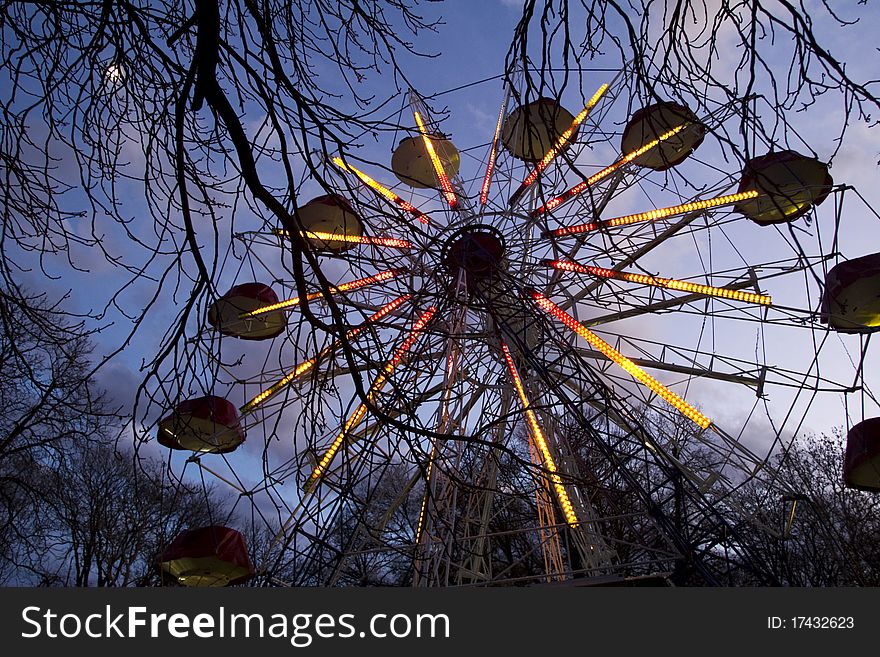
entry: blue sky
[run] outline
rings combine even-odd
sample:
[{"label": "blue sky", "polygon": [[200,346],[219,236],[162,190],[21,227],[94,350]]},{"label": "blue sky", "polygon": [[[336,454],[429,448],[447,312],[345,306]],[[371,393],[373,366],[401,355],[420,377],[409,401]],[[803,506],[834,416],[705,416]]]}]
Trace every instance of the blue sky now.
[{"label": "blue sky", "polygon": [[[424,14],[441,14],[445,22],[436,33],[418,38],[417,45],[427,52],[440,54],[434,58],[401,57],[401,66],[422,95],[430,96],[501,74],[512,31],[520,16],[519,3],[509,0],[456,0],[424,7]],[[502,81],[496,80],[441,95],[431,102],[433,110],[450,110],[442,126],[460,148],[485,144],[491,137],[501,97]],[[160,303],[150,313],[149,322],[125,351],[100,373],[98,379],[115,401],[128,406],[140,377],[137,370],[144,355],[153,352],[178,311],[171,284],[166,284]],[[738,325],[719,326],[712,348],[749,360],[764,348],[768,363],[797,369],[811,346],[803,331],[767,329],[763,346],[751,326],[745,331]],[[856,78],[872,78],[878,69],[876,50],[863,44],[873,43],[878,25],[877,9],[847,5],[845,10],[862,18],[861,24],[841,29],[816,12],[817,25],[833,52],[848,62],[847,71]],[[854,123],[832,164],[835,182],[855,185],[873,208],[880,207],[880,192],[877,188],[878,129]],[[36,273],[25,277],[35,287],[45,286],[55,294],[72,289],[70,304],[77,309],[96,309],[108,282],[119,274],[93,253],[81,251],[74,254],[76,261],[89,267],[89,274],[75,273],[60,259],[49,265],[62,278],[47,284]],[[756,397],[748,390],[714,382],[695,380],[686,385],[687,398],[712,413],[719,423],[741,428]],[[788,117],[821,158],[831,154],[841,113],[840,99],[828,97],[809,110]],[[850,193],[842,217],[840,252],[847,258],[878,251],[878,219]],[[707,348],[698,316],[676,320],[666,316],[657,319],[628,321],[619,333],[657,340]],[[136,314],[150,296],[155,284],[141,280],[120,298],[121,310],[111,308],[104,322],[110,326],[98,338],[98,354],[114,350],[130,324],[123,314]],[[772,261],[783,237],[742,222],[725,233],[750,264]],[[659,274],[692,275],[700,272],[699,245],[676,243],[649,263]],[[267,357],[263,345],[238,345],[223,343],[225,359],[245,358],[240,370],[256,377],[267,362],[275,368],[289,362],[290,354],[273,352]],[[859,351],[859,337],[834,335],[824,351],[823,371],[833,378],[849,376],[853,368],[848,359]],[[824,431],[847,422],[842,397],[831,395],[814,401],[803,430]],[[815,306],[818,290],[814,283],[773,281],[771,292],[786,305],[805,307]],[[348,154],[388,163],[395,144],[390,135],[366,136]],[[615,201],[619,214],[648,208],[658,198],[656,189],[646,185]],[[589,95],[608,73],[585,73],[583,89],[573,84],[565,90],[563,102],[573,113],[580,109],[583,94]],[[241,456],[236,468],[258,477],[262,446],[254,442]],[[583,166],[609,164],[616,155],[608,145],[597,145],[581,154]],[[363,84],[382,100],[395,93],[388,76],[370,74]],[[133,254],[124,235],[107,225],[104,246],[116,254]],[[144,212],[137,183],[122,183],[131,218]],[[785,390],[771,392],[770,415],[782,416],[793,402]],[[723,154],[706,146],[699,155],[730,174],[736,174],[737,165],[723,161]],[[812,238],[826,229],[833,210],[830,201],[820,208],[816,224],[806,228]],[[233,260],[222,269],[217,284],[221,290],[239,281]],[[478,177],[483,152],[477,149],[474,158],[464,158],[463,177]],[[747,438],[758,447],[766,436],[767,424],[750,424]],[[866,360],[868,384],[879,390],[876,353]],[[138,167],[139,145],[129,142],[124,147],[135,171]],[[229,233],[231,210],[219,211],[218,231]],[[241,206],[235,225],[247,224],[249,211]],[[729,47],[720,51],[721,62],[737,53]],[[147,237],[152,227],[139,224],[134,231]],[[277,253],[269,248],[259,251],[265,259],[277,258]],[[403,108],[402,98],[389,102],[389,111]],[[389,173],[374,169],[375,176],[390,183]],[[877,415],[878,409],[869,401],[863,413]],[[627,113],[618,110],[609,119],[624,121]],[[862,409],[851,410],[850,421],[861,419]],[[597,67],[618,65],[614,60],[594,62]],[[254,116],[247,126],[255,129],[262,117]],[[153,445],[146,450],[165,457],[164,453]],[[719,246],[719,253],[733,254],[733,250]],[[710,177],[696,184],[714,184]],[[180,242],[179,234],[167,239]],[[211,232],[203,226],[206,240]],[[305,197],[314,191],[306,186]]]}]

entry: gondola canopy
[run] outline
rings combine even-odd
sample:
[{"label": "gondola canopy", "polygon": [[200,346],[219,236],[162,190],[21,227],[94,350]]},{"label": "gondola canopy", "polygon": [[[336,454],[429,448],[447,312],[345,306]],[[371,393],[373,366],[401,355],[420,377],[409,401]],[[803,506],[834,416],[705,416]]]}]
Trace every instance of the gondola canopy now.
[{"label": "gondola canopy", "polygon": [[160,444],[171,449],[210,453],[225,453],[233,451],[245,440],[245,433],[240,424],[238,412],[234,404],[223,398],[210,395],[180,402],[173,411],[159,422],[157,439]]},{"label": "gondola canopy", "polygon": [[530,103],[519,107],[509,114],[504,121],[501,132],[501,141],[507,151],[517,158],[529,162],[540,161],[565,131],[570,128],[575,117],[555,100],[548,98],[540,98]]},{"label": "gondola canopy", "polygon": [[847,436],[844,464],[844,481],[848,487],[860,490],[871,491],[880,491],[880,418],[871,418],[857,424],[850,429]]},{"label": "gondola canopy", "polygon": [[279,299],[273,289],[264,283],[254,282],[241,284],[233,287],[210,306],[208,313],[208,322],[222,334],[246,340],[265,340],[273,338],[281,334],[287,326],[287,315],[282,309],[247,317],[242,316],[264,307],[278,303]]},{"label": "gondola canopy", "polygon": [[163,553],[159,564],[161,571],[179,585],[190,587],[221,587],[242,583],[253,577],[255,571],[248,554],[246,543],[240,532],[223,526],[209,526],[186,531],[177,536]]},{"label": "gondola canopy", "polygon": [[814,158],[802,155],[794,151],[786,150],[773,152],[749,160],[744,168],[738,189],[740,193],[754,190],[760,193],[757,197],[738,203],[734,208],[759,225],[766,225],[789,222],[796,220],[824,201],[832,189],[833,182],[826,164]]},{"label": "gondola canopy", "polygon": [[621,151],[625,157],[664,137],[668,132],[679,129],[676,133],[661,141],[632,160],[633,164],[659,171],[666,170],[684,161],[703,141],[707,128],[690,109],[684,105],[672,102],[661,102],[643,108],[635,112],[625,128],[621,138]]},{"label": "gondola canopy", "polygon": [[[405,137],[392,154],[391,165],[395,176],[402,182],[414,188],[437,188],[439,184],[433,163],[427,151],[424,140],[421,136]],[[453,143],[441,135],[430,135],[429,139],[447,177],[451,178],[458,174],[460,166],[460,153]]]},{"label": "gondola canopy", "polygon": [[[348,200],[337,194],[317,196],[296,211],[296,217],[301,225],[308,243],[318,251],[327,251],[335,253],[345,251],[355,246],[357,242],[345,241],[344,236],[361,237],[363,233],[363,225],[359,216]],[[336,240],[333,236],[340,236]]]},{"label": "gondola canopy", "polygon": [[822,320],[835,330],[844,333],[869,333],[880,330],[880,252],[839,263],[827,272],[822,300]]}]

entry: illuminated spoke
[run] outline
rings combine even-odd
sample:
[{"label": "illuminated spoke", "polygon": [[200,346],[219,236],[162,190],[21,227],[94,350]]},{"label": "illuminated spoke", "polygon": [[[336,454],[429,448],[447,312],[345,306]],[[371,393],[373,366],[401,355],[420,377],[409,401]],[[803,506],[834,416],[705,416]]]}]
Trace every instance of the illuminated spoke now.
[{"label": "illuminated spoke", "polygon": [[310,492],[327,469],[351,432],[365,418],[368,408],[368,404],[374,403],[376,397],[384,387],[389,378],[436,312],[437,308],[431,305],[417,320],[408,336],[398,348],[375,379],[366,394],[367,402],[360,405],[345,423],[340,433],[327,449],[309,477],[304,487],[306,492]]},{"label": "illuminated spoke", "polygon": [[544,205],[533,211],[533,217],[550,211],[578,195],[589,187],[597,183],[658,145],[672,137],[685,128],[687,124],[682,124],[661,135],[656,139],[651,141],[588,178],[562,194],[550,200]]},{"label": "illuminated spoke", "polygon": [[771,296],[753,293],[738,290],[699,284],[673,279],[631,273],[591,266],[586,266],[570,261],[546,260],[545,264],[557,270],[587,274],[600,278],[619,280],[707,296],[711,296],[767,306],[771,305]]},{"label": "illuminated spoke", "polygon": [[481,190],[480,199],[481,205],[485,205],[487,201],[496,159],[501,131],[510,93],[508,88],[506,92],[501,106],[488,160],[487,167]]},{"label": "illuminated spoke", "polygon": [[598,103],[610,86],[606,83],[602,85],[579,114],[574,119],[570,127],[558,138],[556,142],[537,165],[533,171],[525,178],[520,187],[512,196],[511,203],[515,202],[525,189],[536,181],[539,176],[546,168],[564,149],[580,125]]},{"label": "illuminated spoke", "polygon": [[564,237],[602,229],[627,225],[640,222],[660,220],[669,217],[733,204],[759,196],[759,192],[750,189],[750,191],[729,195],[720,196],[709,199],[691,202],[674,206],[656,209],[636,214],[627,215],[610,219],[560,228],[546,234],[555,237]]},{"label": "illuminated spoke", "polygon": [[405,201],[392,191],[352,165],[345,163],[340,157],[334,157],[332,160],[337,166],[356,175],[361,181],[391,203],[410,213],[415,218],[426,225],[430,223],[426,215],[411,204]]},{"label": "illuminated spoke", "polygon": [[422,531],[425,523],[428,501],[430,495],[428,489],[430,485],[433,472],[434,459],[437,446],[433,444],[426,469],[425,482],[426,490],[421,502],[416,534],[416,546],[422,543]]},{"label": "illuminated spoke", "polygon": [[[295,366],[293,370],[279,381],[257,395],[239,409],[241,413],[250,412],[290,384],[292,382],[310,370],[342,345],[344,341],[340,339],[335,341],[329,346],[322,350],[318,355]],[[350,340],[354,338],[359,334],[370,324],[383,318],[392,312],[412,296],[406,293],[382,307],[375,313],[366,319],[363,323],[347,332],[345,339]]]},{"label": "illuminated spoke", "polygon": [[[329,294],[333,295],[358,289],[370,285],[386,281],[406,271],[404,268],[390,270],[335,286],[329,287]],[[248,312],[241,313],[238,319],[246,319],[275,311],[292,307],[299,305],[302,301],[302,297],[295,297],[290,299],[267,305]],[[306,295],[305,300],[310,301],[324,297],[324,291],[319,291]]]},{"label": "illuminated spoke", "polygon": [[531,408],[525,389],[518,373],[512,357],[506,344],[502,341],[503,354],[527,419],[531,435],[543,462],[543,467],[549,472],[549,478],[568,524],[573,527],[578,525],[579,523],[572,504],[559,476],[557,468],[535,413]]},{"label": "illuminated spoke", "polygon": [[442,163],[436,152],[430,136],[418,111],[414,111],[414,116],[423,140],[425,147],[433,166],[441,186],[444,195],[450,207],[454,209],[458,208],[459,202],[446,173]]},{"label": "illuminated spoke", "polygon": [[[408,249],[412,248],[412,243],[406,240],[396,238],[359,236],[340,233],[336,233],[309,231],[302,231],[301,234],[305,239],[328,242],[344,242],[358,244],[378,246],[402,249]],[[275,229],[275,234],[287,237],[288,234],[286,230],[280,229]]]},{"label": "illuminated spoke", "polygon": [[548,299],[536,291],[531,291],[530,295],[541,309],[558,319],[570,329],[588,341],[592,347],[614,362],[634,378],[650,389],[685,416],[705,430],[711,425],[712,421],[630,360],[592,332],[584,327],[580,322],[561,309]]}]

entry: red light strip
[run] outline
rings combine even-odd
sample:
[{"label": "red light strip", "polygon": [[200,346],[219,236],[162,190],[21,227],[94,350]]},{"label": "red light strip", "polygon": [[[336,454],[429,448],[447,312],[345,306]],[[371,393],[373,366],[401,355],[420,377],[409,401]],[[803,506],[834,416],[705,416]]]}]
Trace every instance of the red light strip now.
[{"label": "red light strip", "polygon": [[544,205],[533,211],[532,215],[536,216],[552,210],[577,195],[588,187],[597,183],[612,173],[679,132],[688,124],[683,124],[676,127],[615,162],[562,194],[550,200]]},{"label": "red light strip", "polygon": [[[344,341],[337,340],[324,349],[316,356],[297,365],[290,373],[268,388],[257,395],[239,409],[241,413],[249,412],[281,390],[290,383],[311,369],[339,347]],[[378,321],[392,312],[412,296],[406,293],[382,307],[377,312],[370,316],[361,324],[346,333],[346,339],[351,340],[359,334],[371,323]]]},{"label": "red light strip", "polygon": [[563,237],[601,229],[622,226],[645,221],[653,221],[690,212],[733,204],[745,200],[757,197],[760,193],[751,189],[750,191],[716,197],[663,208],[659,208],[640,213],[622,216],[606,220],[565,227],[553,230],[548,234],[555,237]]},{"label": "red light strip", "polygon": [[491,181],[497,155],[497,148],[504,117],[507,105],[507,95],[506,95],[501,107],[498,118],[493,139],[486,171],[481,189],[480,200],[481,205],[485,205],[487,202]]},{"label": "red light strip", "polygon": [[[409,334],[374,380],[367,393],[367,398],[370,403],[374,402],[377,395],[384,387],[389,377],[418,338],[421,333],[437,311],[437,307],[431,306],[418,318]],[[368,408],[367,403],[362,403],[349,418],[344,425],[342,431],[328,448],[307,480],[304,487],[305,492],[310,492],[327,469],[350,433],[363,419],[366,415]]]},{"label": "red light strip", "polygon": [[425,147],[441,185],[443,193],[450,207],[454,209],[458,208],[459,202],[445,171],[443,165],[436,152],[430,136],[427,131],[419,112],[415,111],[414,116],[423,140]]},{"label": "red light strip", "polygon": [[575,262],[554,260],[546,260],[545,264],[558,270],[587,274],[602,278],[619,280],[669,289],[711,296],[767,306],[771,305],[772,300],[770,296],[719,287],[697,284],[679,280],[618,271],[614,270],[591,266],[585,266]]},{"label": "red light strip", "polygon": [[[406,271],[401,268],[381,272],[377,274],[341,284],[337,286],[331,286],[328,291],[331,295],[358,289],[362,287],[386,281]],[[244,319],[299,305],[301,302],[301,297],[295,297],[290,299],[258,308],[252,311],[241,313],[238,318]],[[324,291],[319,291],[306,295],[306,300],[310,301],[324,297]]]},{"label": "red light strip", "polygon": [[549,477],[561,506],[567,522],[571,526],[577,526],[579,522],[567,493],[563,485],[554,460],[550,451],[536,415],[532,410],[525,390],[507,345],[502,341],[501,343],[503,354],[526,416],[532,437],[543,461],[543,467],[549,472]]},{"label": "red light strip", "polygon": [[521,193],[521,190],[533,184],[540,174],[556,157],[564,148],[567,144],[576,130],[598,103],[610,86],[607,83],[602,85],[579,114],[574,119],[570,127],[561,135],[532,172],[524,180],[517,194]]},{"label": "red light strip", "polygon": [[581,323],[536,291],[530,291],[531,297],[542,310],[555,317],[572,330],[589,342],[591,346],[618,365],[634,378],[647,387],[686,417],[691,420],[703,429],[708,428],[713,422],[693,407],[599,337],[581,325]]},{"label": "red light strip", "polygon": [[340,157],[334,157],[332,161],[339,167],[354,174],[366,185],[372,189],[384,198],[409,213],[418,220],[427,226],[430,222],[426,215],[409,203],[405,201],[388,188],[355,167],[345,163]]}]

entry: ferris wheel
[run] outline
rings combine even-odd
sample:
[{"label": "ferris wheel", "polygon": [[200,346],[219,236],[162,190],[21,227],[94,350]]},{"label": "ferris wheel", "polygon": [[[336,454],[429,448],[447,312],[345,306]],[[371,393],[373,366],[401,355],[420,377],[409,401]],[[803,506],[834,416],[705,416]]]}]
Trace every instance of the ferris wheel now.
[{"label": "ferris wheel", "polygon": [[[786,529],[772,509],[798,495],[776,476],[767,456],[800,432],[820,396],[877,403],[862,384],[869,334],[880,326],[880,306],[866,291],[879,277],[878,255],[846,261],[835,251],[845,186],[834,184],[826,164],[795,149],[752,142],[744,165],[728,156],[724,127],[755,102],[729,103],[699,117],[682,99],[640,103],[627,72],[585,71],[568,96],[527,86],[521,73],[508,75],[486,144],[459,150],[455,109],[441,122],[427,99],[411,89],[404,100],[385,163],[351,152],[329,154],[323,178],[336,186],[299,199],[288,223],[238,234],[217,284],[229,289],[206,309],[203,334],[211,375],[203,395],[176,401],[158,424],[158,442],[182,453],[181,468],[196,467],[232,487],[275,536],[267,574],[282,584],[409,583],[420,586],[555,582],[777,583],[772,562],[753,539],[755,532],[782,540]],[[240,581],[241,558],[223,575],[224,561],[207,547],[215,579],[176,554],[165,570],[193,583]],[[847,476],[863,488],[880,487],[876,438],[864,438]],[[290,276],[292,232],[304,240],[320,267],[310,273],[308,295],[297,294]]]}]

